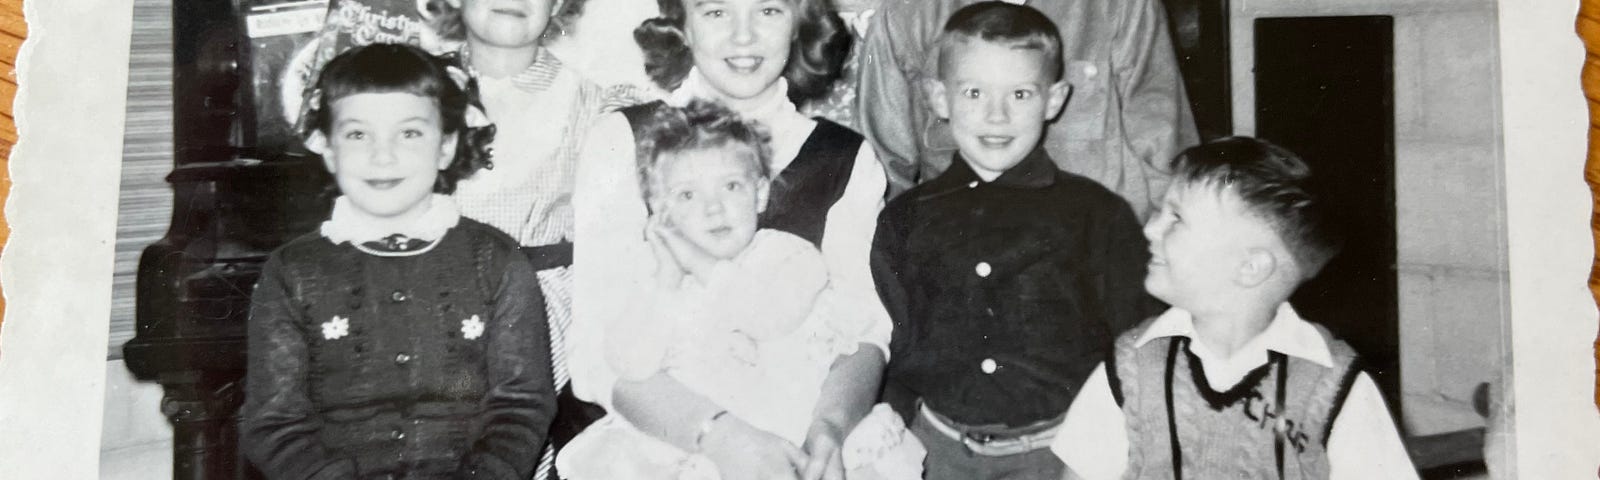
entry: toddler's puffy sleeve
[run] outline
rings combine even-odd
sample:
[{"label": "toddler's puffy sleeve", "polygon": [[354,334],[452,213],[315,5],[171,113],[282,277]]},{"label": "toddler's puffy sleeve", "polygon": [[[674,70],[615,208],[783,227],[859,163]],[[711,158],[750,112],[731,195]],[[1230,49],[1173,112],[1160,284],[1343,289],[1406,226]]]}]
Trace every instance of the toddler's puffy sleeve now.
[{"label": "toddler's puffy sleeve", "polygon": [[604,344],[607,365],[621,379],[636,381],[644,380],[663,369],[670,342],[681,335],[676,330],[681,310],[673,301],[672,292],[652,289],[639,295],[630,303],[630,307],[609,329]]}]

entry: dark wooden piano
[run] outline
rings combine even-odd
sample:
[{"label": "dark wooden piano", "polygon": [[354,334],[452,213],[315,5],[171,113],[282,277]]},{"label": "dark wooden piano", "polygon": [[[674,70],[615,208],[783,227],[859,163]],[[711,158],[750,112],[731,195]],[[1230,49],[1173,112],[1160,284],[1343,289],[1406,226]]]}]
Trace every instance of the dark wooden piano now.
[{"label": "dark wooden piano", "polygon": [[277,246],[316,227],[331,206],[331,184],[319,161],[297,152],[277,97],[277,80],[288,59],[310,34],[249,37],[246,17],[289,2],[281,0],[176,0],[173,5],[174,49],[174,169],[166,179],[173,189],[174,207],[167,235],[141,252],[137,282],[136,337],[123,346],[127,366],[139,379],[161,383],[165,391],[161,409],[174,426],[174,479],[215,479],[250,478],[247,463],[237,454],[236,412],[243,399],[246,324],[250,295],[266,255]]}]

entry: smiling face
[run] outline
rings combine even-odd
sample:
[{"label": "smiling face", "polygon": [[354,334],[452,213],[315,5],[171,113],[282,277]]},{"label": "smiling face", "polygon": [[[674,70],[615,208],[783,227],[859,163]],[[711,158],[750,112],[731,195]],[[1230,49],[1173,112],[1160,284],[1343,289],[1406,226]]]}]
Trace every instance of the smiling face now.
[{"label": "smiling face", "polygon": [[707,81],[728,100],[743,100],[757,97],[774,89],[786,66],[795,34],[796,11],[794,5],[785,0],[683,0],[686,12],[684,25],[685,41],[690,49],[694,64]]},{"label": "smiling face", "polygon": [[461,11],[462,20],[466,27],[469,42],[483,46],[505,48],[519,48],[537,45],[550,21],[553,0],[450,0],[450,4]]},{"label": "smiling face", "polygon": [[1208,304],[1233,298],[1227,293],[1239,283],[1241,269],[1247,260],[1251,249],[1267,245],[1275,238],[1269,226],[1248,211],[1242,199],[1231,189],[1224,189],[1208,183],[1174,183],[1166,194],[1160,210],[1147,223],[1143,231],[1150,244],[1151,256],[1144,285],[1147,291],[1160,300],[1192,312],[1211,310]]},{"label": "smiling face", "polygon": [[1038,144],[1046,123],[1061,111],[1069,90],[1065,81],[1055,81],[1043,50],[1014,48],[1008,45],[967,38],[943,50],[939,79],[927,83],[932,108],[941,117],[949,119],[950,128],[964,160],[985,180],[991,180],[1018,163]]},{"label": "smiling face", "polygon": [[358,211],[376,219],[399,222],[414,220],[426,212],[439,171],[449,165],[455,150],[455,136],[443,134],[439,108],[433,99],[409,93],[359,93],[340,98],[331,104],[331,117],[327,132],[316,132],[307,142],[308,148],[321,155],[342,193]]},{"label": "smiling face", "polygon": [[713,256],[722,259],[733,259],[750,243],[757,229],[758,214],[764,209],[768,189],[767,182],[756,174],[750,163],[753,152],[734,146],[723,146],[666,153],[657,161],[666,162],[657,175],[657,213],[668,215],[668,222],[687,239]]}]

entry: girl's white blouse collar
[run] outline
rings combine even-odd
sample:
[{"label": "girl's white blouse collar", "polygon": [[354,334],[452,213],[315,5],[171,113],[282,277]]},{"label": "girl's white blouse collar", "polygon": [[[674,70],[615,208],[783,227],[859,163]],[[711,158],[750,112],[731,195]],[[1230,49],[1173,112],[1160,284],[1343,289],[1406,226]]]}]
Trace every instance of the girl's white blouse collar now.
[{"label": "girl's white blouse collar", "polygon": [[[756,120],[775,130],[796,122],[803,122],[808,120],[799,113],[796,107],[788,98],[788,87],[786,78],[778,77],[777,87],[766,93],[767,97],[755,102],[753,107],[737,112],[747,120]],[[694,99],[717,100],[720,96],[704,77],[697,68],[692,67],[680,86],[664,100],[671,105],[681,107]]]},{"label": "girl's white blouse collar", "polygon": [[434,242],[439,239],[450,229],[458,224],[460,217],[459,209],[455,201],[450,196],[439,194],[432,194],[429,209],[416,221],[399,231],[395,231],[354,210],[348,199],[342,196],[336,199],[330,219],[320,225],[320,234],[335,244],[348,242],[354,245],[381,240],[392,235],[399,234],[412,239]]}]

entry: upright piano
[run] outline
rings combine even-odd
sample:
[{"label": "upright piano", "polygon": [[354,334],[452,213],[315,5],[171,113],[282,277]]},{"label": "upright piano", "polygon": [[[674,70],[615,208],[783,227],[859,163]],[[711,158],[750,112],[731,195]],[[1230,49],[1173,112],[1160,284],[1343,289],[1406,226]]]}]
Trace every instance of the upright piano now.
[{"label": "upright piano", "polygon": [[[333,185],[319,161],[298,149],[282,107],[282,73],[315,32],[295,33],[313,17],[320,23],[326,1],[246,0],[173,0],[174,169],[165,179],[171,184],[175,202],[167,235],[141,252],[136,289],[136,336],[123,346],[127,367],[141,380],[158,382],[165,390],[161,408],[174,427],[174,479],[234,479],[254,476],[238,453],[236,411],[243,401],[247,320],[251,292],[267,254],[280,244],[315,228],[331,208]],[[278,29],[262,32],[261,18],[278,21],[265,27]]]}]

